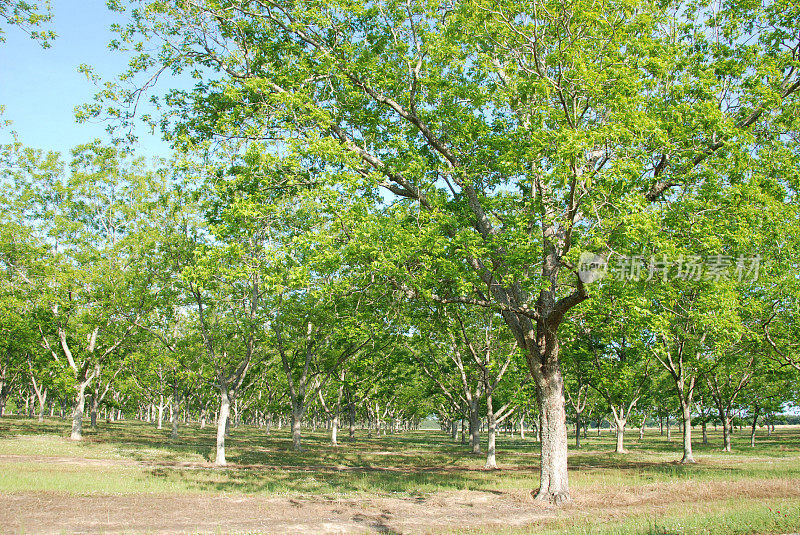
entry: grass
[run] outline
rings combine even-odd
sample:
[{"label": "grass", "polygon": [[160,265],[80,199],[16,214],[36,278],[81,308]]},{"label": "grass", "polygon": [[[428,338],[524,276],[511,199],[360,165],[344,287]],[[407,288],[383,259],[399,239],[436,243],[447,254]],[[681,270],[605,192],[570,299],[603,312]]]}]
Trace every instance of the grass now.
[{"label": "grass", "polygon": [[[0,493],[40,491],[70,495],[203,494],[236,494],[270,496],[317,496],[324,498],[383,496],[415,497],[446,491],[522,492],[536,488],[538,481],[538,445],[534,440],[503,436],[498,439],[499,472],[482,471],[484,457],[469,455],[465,447],[436,430],[366,438],[361,431],[353,444],[344,437],[339,448],[330,447],[325,431],[304,432],[304,451],[292,451],[288,430],[265,432],[245,425],[233,430],[226,446],[230,468],[213,468],[214,428],[181,427],[179,440],[169,439],[169,431],[141,422],[102,423],[97,430],[87,429],[84,442],[68,441],[69,422],[52,418],[43,423],[14,417],[0,420]],[[546,525],[544,533],[595,534],[660,534],[785,533],[800,528],[800,499],[780,497],[747,498],[746,487],[765,481],[800,480],[800,427],[783,427],[769,437],[760,429],[756,448],[750,448],[748,429],[733,434],[733,453],[720,452],[721,434],[710,431],[707,446],[695,440],[696,465],[679,465],[681,442],[676,432],[671,442],[650,428],[641,442],[636,431],[627,441],[630,454],[613,454],[614,438],[610,431],[591,431],[580,449],[570,448],[570,485],[578,503],[583,495],[610,506],[608,515],[596,504],[565,513]],[[619,507],[614,497],[656,487],[667,492],[681,483],[707,483],[721,489],[742,487],[731,495],[710,496],[695,504],[663,503],[649,507]]]}]

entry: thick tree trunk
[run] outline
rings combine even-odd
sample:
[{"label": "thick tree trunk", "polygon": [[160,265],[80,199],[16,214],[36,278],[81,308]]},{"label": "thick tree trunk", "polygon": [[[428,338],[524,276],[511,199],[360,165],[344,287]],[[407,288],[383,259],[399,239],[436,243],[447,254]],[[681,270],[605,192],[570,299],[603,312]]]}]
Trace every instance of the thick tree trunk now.
[{"label": "thick tree trunk", "polygon": [[537,377],[537,391],[541,424],[541,446],[540,487],[535,498],[559,504],[570,500],[568,483],[567,462],[567,435],[565,401],[562,379],[560,369],[556,364],[557,370],[545,377]]},{"label": "thick tree trunk", "polygon": [[220,408],[217,423],[217,440],[215,464],[219,466],[223,466],[227,464],[225,450],[225,436],[230,413],[230,401],[227,390],[222,389],[220,393]]}]

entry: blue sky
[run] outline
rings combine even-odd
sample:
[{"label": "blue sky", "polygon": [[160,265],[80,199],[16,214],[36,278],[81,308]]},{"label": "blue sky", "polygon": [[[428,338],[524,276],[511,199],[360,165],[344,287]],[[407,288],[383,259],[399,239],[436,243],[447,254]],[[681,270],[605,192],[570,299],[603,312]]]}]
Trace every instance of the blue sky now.
[{"label": "blue sky", "polygon": [[[3,119],[13,121],[11,127],[0,128],[0,144],[12,141],[11,130],[16,131],[21,142],[27,146],[66,153],[74,146],[97,138],[108,140],[104,124],[77,124],[74,117],[74,107],[91,100],[96,88],[77,69],[82,62],[93,66],[97,74],[110,78],[124,70],[127,60],[123,54],[109,51],[107,46],[112,37],[109,27],[120,15],[108,11],[104,0],[53,0],[54,19],[51,27],[56,31],[57,37],[49,49],[44,49],[17,28],[6,28],[6,43],[0,43],[0,103],[6,107]],[[138,154],[142,156],[168,156],[169,148],[158,136],[138,131],[139,139]]]}]

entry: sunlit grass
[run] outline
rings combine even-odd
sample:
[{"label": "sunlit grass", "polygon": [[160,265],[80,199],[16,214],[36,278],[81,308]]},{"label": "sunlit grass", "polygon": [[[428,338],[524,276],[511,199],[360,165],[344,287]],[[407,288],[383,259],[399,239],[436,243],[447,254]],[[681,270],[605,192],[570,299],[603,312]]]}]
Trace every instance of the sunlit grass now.
[{"label": "sunlit grass", "polygon": [[[148,493],[187,494],[238,494],[268,496],[368,497],[376,495],[410,497],[449,491],[528,492],[538,486],[538,442],[504,434],[498,440],[499,471],[483,471],[484,456],[469,455],[464,445],[435,430],[368,438],[360,429],[354,442],[348,441],[345,432],[339,447],[330,447],[327,431],[304,432],[304,451],[292,451],[288,430],[273,430],[269,435],[262,429],[244,426],[232,430],[227,445],[228,468],[213,467],[215,436],[213,427],[181,426],[179,439],[169,439],[169,429],[158,430],[143,422],[101,423],[97,430],[87,429],[84,442],[70,442],[68,421],[51,419],[42,424],[26,419],[2,418],[0,424],[0,493],[35,491],[57,492],[69,495],[128,495]],[[709,433],[709,444],[703,445],[698,435],[695,449],[696,465],[678,465],[681,450],[678,432],[670,442],[655,429],[648,429],[643,441],[633,432],[627,442],[630,454],[613,454],[614,436],[606,430],[589,433],[581,448],[570,447],[570,482],[574,495],[611,496],[621,489],[643,488],[648,485],[667,486],[684,482],[715,482],[735,486],[754,481],[800,479],[800,428],[784,427],[768,438],[761,429],[755,449],[749,446],[749,433],[745,430],[734,434],[734,453],[720,452],[720,433]],[[722,496],[717,500],[660,507],[657,516],[637,508],[617,512],[609,517],[565,509],[558,519],[543,526],[553,533],[596,534],[638,533],[649,534],[785,533],[800,530],[800,501],[780,498],[756,501]]]}]

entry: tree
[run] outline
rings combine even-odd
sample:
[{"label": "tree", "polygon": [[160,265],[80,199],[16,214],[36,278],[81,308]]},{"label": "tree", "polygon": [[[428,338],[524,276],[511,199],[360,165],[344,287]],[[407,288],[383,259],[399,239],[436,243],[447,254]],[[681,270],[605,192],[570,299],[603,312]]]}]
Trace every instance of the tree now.
[{"label": "tree", "polygon": [[[604,5],[601,17],[592,2],[565,4],[559,0],[436,2],[382,2],[357,5],[339,0],[301,3],[239,1],[222,6],[215,2],[152,2],[135,11],[115,46],[142,50],[126,80],[143,70],[188,72],[200,79],[194,91],[172,91],[167,100],[175,113],[161,123],[177,142],[206,138],[276,140],[279,146],[325,162],[342,183],[356,183],[369,192],[380,186],[397,198],[372,241],[388,245],[383,255],[396,283],[412,297],[482,306],[499,312],[526,357],[536,388],[543,433],[539,498],[559,503],[568,500],[566,413],[559,354],[560,328],[570,312],[590,295],[574,269],[587,229],[621,212],[646,215],[652,203],[682,202],[675,189],[717,179],[705,169],[735,157],[746,163],[758,143],[788,144],[783,126],[792,121],[799,81],[796,67],[796,6],[788,0],[733,6],[719,13],[705,3],[637,4],[622,1]],[[144,86],[105,92],[82,112],[86,118],[112,111],[128,121],[152,75]],[[137,45],[138,38],[163,40],[158,53]]]},{"label": "tree", "polygon": [[81,440],[86,390],[99,373],[102,366],[134,331],[134,323],[147,305],[150,292],[147,279],[137,264],[141,244],[136,237],[137,208],[148,194],[148,176],[141,168],[141,162],[130,162],[117,149],[103,146],[97,141],[73,149],[69,177],[64,177],[58,154],[46,154],[16,146],[14,164],[7,172],[6,202],[17,229],[29,233],[38,243],[37,255],[6,257],[16,279],[27,288],[29,307],[37,310],[38,329],[43,347],[72,377],[74,391],[72,439]]}]

